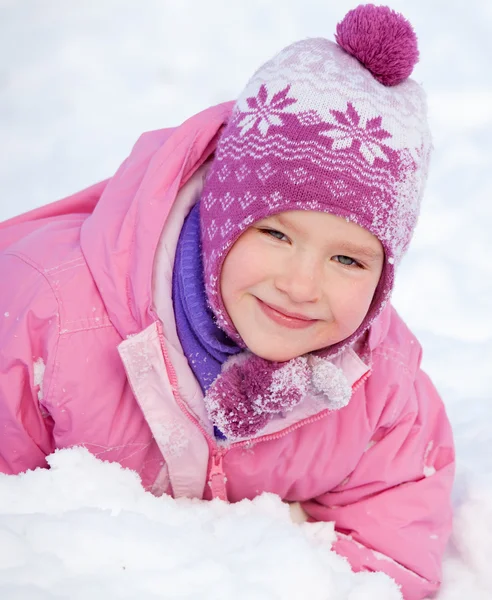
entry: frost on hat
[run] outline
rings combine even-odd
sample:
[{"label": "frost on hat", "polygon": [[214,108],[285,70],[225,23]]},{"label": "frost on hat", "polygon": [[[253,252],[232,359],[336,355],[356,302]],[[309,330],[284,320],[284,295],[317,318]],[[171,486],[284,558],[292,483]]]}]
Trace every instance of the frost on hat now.
[{"label": "frost on hat", "polygon": [[225,309],[220,293],[220,272],[227,252],[245,229],[258,220],[287,210],[315,210],[340,216],[365,228],[379,239],[385,249],[385,264],[373,301],[364,321],[352,336],[329,349],[332,355],[359,338],[379,314],[389,298],[393,285],[394,271],[409,243],[416,224],[427,174],[431,142],[426,116],[425,96],[421,87],[409,77],[418,58],[417,40],[413,29],[405,18],[387,7],[362,5],[348,13],[337,27],[335,43],[323,38],[306,39],[288,46],[255,73],[237,100],[230,120],[223,131],[204,187],[200,209],[202,241],[207,299],[220,327],[238,343],[242,342]]}]

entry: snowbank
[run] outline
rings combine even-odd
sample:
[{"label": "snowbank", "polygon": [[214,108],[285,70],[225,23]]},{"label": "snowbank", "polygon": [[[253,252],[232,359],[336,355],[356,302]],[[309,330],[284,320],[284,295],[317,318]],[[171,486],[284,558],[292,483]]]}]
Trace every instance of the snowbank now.
[{"label": "snowbank", "polygon": [[[50,470],[39,469],[17,476],[0,475],[0,599],[5,600],[86,600],[153,599],[180,598],[205,600],[227,598],[264,600],[280,599],[339,600],[402,600],[397,585],[384,574],[354,574],[345,560],[330,550],[334,535],[332,524],[291,524],[287,506],[275,495],[265,494],[254,500],[228,505],[220,501],[174,500],[166,496],[158,498],[143,490],[136,474],[113,463],[101,462],[81,447],[57,452],[49,457]],[[470,424],[458,428],[458,442],[462,447],[455,496],[456,511],[453,536],[444,564],[444,581],[438,600],[489,600],[492,596],[492,571],[489,565],[492,547],[492,474],[482,469],[490,453],[480,455],[474,414]]]},{"label": "snowbank", "polygon": [[312,600],[400,600],[401,596],[395,583],[383,574],[353,574],[347,562],[329,549],[334,536],[332,524],[291,524],[287,506],[276,496],[266,494],[254,500],[228,505],[220,501],[205,502],[153,496],[142,489],[137,475],[116,465],[99,461],[82,448],[55,452],[49,459],[51,470],[37,470],[17,476],[0,475],[0,598],[7,600],[53,600],[66,597],[72,600],[163,599],[167,598],[260,600],[308,598]]}]

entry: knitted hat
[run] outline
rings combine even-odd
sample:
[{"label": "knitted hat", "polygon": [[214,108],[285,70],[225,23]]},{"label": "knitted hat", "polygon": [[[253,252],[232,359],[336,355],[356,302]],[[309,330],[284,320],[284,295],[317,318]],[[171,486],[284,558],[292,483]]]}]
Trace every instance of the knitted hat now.
[{"label": "knitted hat", "polygon": [[418,58],[417,39],[409,22],[389,8],[368,4],[350,11],[337,27],[336,43],[323,38],[306,39],[288,46],[256,72],[236,102],[231,118],[222,133],[203,191],[200,210],[204,270],[207,299],[220,327],[239,344],[244,345],[226,311],[220,293],[220,273],[228,250],[251,224],[268,216],[290,210],[314,210],[340,216],[366,229],[379,239],[385,251],[385,261],[381,277],[368,313],[355,334],[328,349],[334,354],[360,337],[378,315],[388,300],[393,286],[394,270],[408,246],[416,224],[427,174],[431,143],[424,92],[416,82],[408,78]]}]

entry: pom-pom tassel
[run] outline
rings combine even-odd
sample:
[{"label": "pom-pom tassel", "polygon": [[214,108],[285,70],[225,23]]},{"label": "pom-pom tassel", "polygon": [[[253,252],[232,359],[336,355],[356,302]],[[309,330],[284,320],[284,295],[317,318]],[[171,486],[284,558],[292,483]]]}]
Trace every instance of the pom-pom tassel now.
[{"label": "pom-pom tassel", "polygon": [[333,410],[337,410],[344,407],[349,403],[352,393],[352,389],[345,376],[342,370],[338,368],[329,360],[312,356],[312,374],[311,379],[313,387],[318,393],[325,395],[328,407]]},{"label": "pom-pom tassel", "polygon": [[375,6],[371,4],[357,6],[354,10],[349,11],[345,17],[337,26],[335,38],[338,44],[347,52],[359,60],[373,75],[382,85],[393,86],[400,83],[410,76],[415,65],[418,61],[419,55],[416,35],[410,23],[400,14],[385,6]]},{"label": "pom-pom tassel", "polygon": [[325,405],[334,411],[348,405],[352,391],[342,371],[328,360],[314,356],[307,357],[301,356],[284,363],[271,362],[249,353],[243,353],[234,357],[224,365],[223,371],[208,390],[204,400],[209,417],[216,427],[230,440],[252,437],[262,429],[274,415],[282,416],[291,411],[303,400],[310,388],[316,392],[325,396]]},{"label": "pom-pom tassel", "polygon": [[294,409],[305,396],[309,379],[309,370],[306,357],[300,357],[285,363],[270,362],[255,355],[242,355],[233,358],[208,390],[204,400],[210,419],[227,438],[231,440],[253,436],[264,427],[273,415],[280,415]]}]

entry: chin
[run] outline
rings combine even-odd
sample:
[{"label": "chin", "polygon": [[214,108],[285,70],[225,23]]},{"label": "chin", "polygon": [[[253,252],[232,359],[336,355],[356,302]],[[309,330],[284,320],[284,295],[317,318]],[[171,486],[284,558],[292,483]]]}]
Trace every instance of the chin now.
[{"label": "chin", "polygon": [[277,344],[269,344],[260,339],[245,339],[246,335],[243,339],[248,350],[259,357],[272,362],[286,362],[293,359],[328,347],[347,338],[339,338],[329,340],[326,344],[297,348],[287,347],[284,341]]},{"label": "chin", "polygon": [[292,359],[298,357],[303,355],[298,353],[296,354],[282,352],[252,352],[261,358],[273,362],[287,362]]},{"label": "chin", "polygon": [[286,362],[294,358],[296,358],[311,351],[310,349],[294,351],[294,349],[290,349],[283,347],[273,347],[269,348],[260,343],[255,344],[253,341],[249,345],[245,340],[248,350],[263,359],[274,362]]}]

